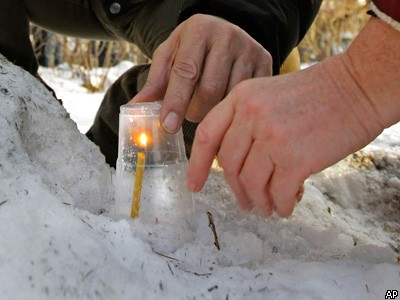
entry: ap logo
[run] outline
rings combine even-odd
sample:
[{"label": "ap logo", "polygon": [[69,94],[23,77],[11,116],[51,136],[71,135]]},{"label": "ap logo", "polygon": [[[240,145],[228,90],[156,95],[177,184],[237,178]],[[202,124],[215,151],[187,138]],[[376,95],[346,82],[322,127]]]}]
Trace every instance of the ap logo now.
[{"label": "ap logo", "polygon": [[385,295],[385,299],[396,299],[398,295],[399,295],[398,290],[387,290]]}]

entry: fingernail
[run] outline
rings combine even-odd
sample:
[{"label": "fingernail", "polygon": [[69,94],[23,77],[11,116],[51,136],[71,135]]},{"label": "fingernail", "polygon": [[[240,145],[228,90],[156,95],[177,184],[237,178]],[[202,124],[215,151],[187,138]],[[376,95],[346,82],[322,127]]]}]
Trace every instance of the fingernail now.
[{"label": "fingernail", "polygon": [[168,132],[173,133],[177,132],[179,123],[179,116],[174,112],[170,112],[166,117],[163,122],[163,126]]}]

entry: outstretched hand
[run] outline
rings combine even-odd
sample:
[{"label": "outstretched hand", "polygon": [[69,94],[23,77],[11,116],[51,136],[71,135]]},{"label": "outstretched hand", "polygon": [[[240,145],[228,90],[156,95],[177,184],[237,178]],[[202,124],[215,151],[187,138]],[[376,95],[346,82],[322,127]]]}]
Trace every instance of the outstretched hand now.
[{"label": "outstretched hand", "polygon": [[343,84],[334,78],[346,79],[346,68],[339,64],[337,69],[330,68],[331,62],[319,64],[303,71],[281,76],[248,80],[238,84],[225,99],[209,112],[197,129],[188,169],[187,188],[195,192],[200,190],[207,179],[210,167],[215,156],[223,169],[226,179],[232,188],[242,208],[248,210],[254,208],[266,216],[274,212],[283,217],[289,216],[292,212],[303,183],[311,174],[318,172],[364,146],[380,133],[381,128],[374,118],[374,112],[361,98],[359,88],[351,79],[343,91]]},{"label": "outstretched hand", "polygon": [[235,25],[217,17],[197,14],[193,16],[181,24],[173,31],[168,39],[157,48],[153,56],[148,78],[144,87],[132,100],[136,102],[150,101],[163,99],[160,115],[161,122],[166,130],[171,133],[177,132],[185,118],[193,122],[200,122],[208,112],[226,96],[236,84],[246,79],[264,76],[270,76],[272,72],[272,59],[269,53],[256,41],[244,31]]}]

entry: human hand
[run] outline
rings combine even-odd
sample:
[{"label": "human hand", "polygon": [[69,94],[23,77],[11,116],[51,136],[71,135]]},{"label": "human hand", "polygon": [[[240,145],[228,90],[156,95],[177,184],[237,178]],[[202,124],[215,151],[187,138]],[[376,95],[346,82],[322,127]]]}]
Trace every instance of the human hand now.
[{"label": "human hand", "polygon": [[333,60],[309,68],[303,71],[281,76],[248,80],[238,84],[225,99],[209,112],[197,129],[189,164],[187,182],[188,189],[194,192],[199,191],[206,181],[212,162],[216,154],[219,163],[242,208],[248,210],[254,208],[263,214],[268,215],[275,211],[280,216],[285,217],[291,214],[304,181],[312,174],[322,170],[364,146],[380,133],[382,128],[375,118],[373,109],[364,103],[362,90],[350,79],[346,80],[350,75],[344,67],[338,63],[336,68]]},{"label": "human hand", "polygon": [[161,122],[167,131],[173,133],[178,131],[185,117],[191,122],[200,122],[209,111],[226,96],[229,91],[238,83],[243,80],[255,77],[268,76],[272,75],[272,59],[270,55],[262,46],[239,27],[220,18],[208,15],[199,15],[193,16],[178,26],[171,34],[169,38],[156,49],[153,56],[148,78],[144,87],[132,100],[136,102],[150,101],[159,99],[163,99],[160,115]]}]

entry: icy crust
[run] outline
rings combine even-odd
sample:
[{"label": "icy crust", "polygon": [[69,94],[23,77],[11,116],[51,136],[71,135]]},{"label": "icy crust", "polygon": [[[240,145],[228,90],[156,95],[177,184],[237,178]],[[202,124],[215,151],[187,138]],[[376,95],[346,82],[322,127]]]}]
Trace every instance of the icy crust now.
[{"label": "icy crust", "polygon": [[[0,58],[0,299],[383,299],[386,291],[400,287],[398,256],[399,239],[400,149],[376,150],[354,155],[306,181],[304,198],[289,219],[265,218],[239,212],[235,200],[220,171],[214,168],[204,190],[196,196],[196,223],[189,239],[176,241],[164,230],[135,219],[111,220],[114,191],[111,172],[97,148],[82,135],[61,105],[32,77]],[[158,250],[153,249],[153,241],[158,239]]]}]

